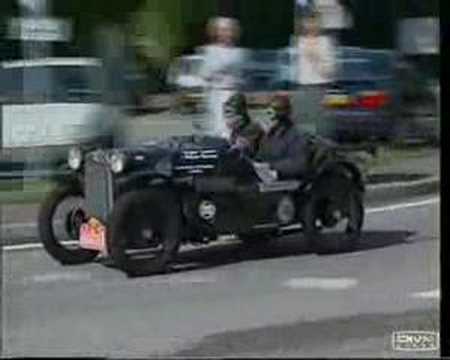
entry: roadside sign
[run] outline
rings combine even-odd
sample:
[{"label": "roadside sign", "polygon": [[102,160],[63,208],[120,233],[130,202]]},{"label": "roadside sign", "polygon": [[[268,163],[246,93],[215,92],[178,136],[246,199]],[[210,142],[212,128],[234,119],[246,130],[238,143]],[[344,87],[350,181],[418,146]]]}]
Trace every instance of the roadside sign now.
[{"label": "roadside sign", "polygon": [[49,6],[49,1],[47,0],[18,0],[19,4],[27,11],[32,14],[45,14]]},{"label": "roadside sign", "polygon": [[412,55],[417,54],[439,54],[440,52],[439,45],[440,47],[439,38],[440,40],[439,27],[439,19],[430,17],[431,18],[408,18],[400,21],[398,25],[398,45],[401,52]]},{"label": "roadside sign", "polygon": [[325,29],[340,29],[349,28],[353,26],[353,21],[351,16],[341,4],[336,0],[316,0],[315,2],[317,9],[321,14],[322,22],[322,27]]},{"label": "roadside sign", "polygon": [[62,19],[52,18],[27,18],[24,17],[20,18],[11,18],[8,25],[8,37],[11,39],[27,41],[38,41],[49,42],[53,41],[58,42],[65,42],[70,40],[72,27],[70,21]]},{"label": "roadside sign", "polygon": [[301,18],[310,10],[315,8],[321,15],[321,28],[329,30],[335,30],[349,28],[353,27],[353,18],[349,11],[337,0],[295,0],[294,9],[295,7],[295,19],[301,23]]}]

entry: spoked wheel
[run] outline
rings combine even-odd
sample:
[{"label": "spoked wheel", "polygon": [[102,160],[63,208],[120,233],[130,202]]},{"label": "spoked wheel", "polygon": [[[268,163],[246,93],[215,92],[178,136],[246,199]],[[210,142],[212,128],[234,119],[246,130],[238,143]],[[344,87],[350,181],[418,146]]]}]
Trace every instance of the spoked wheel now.
[{"label": "spoked wheel", "polygon": [[107,244],[109,252],[116,267],[125,272],[129,276],[139,276],[165,272],[176,255],[180,241],[181,219],[177,201],[169,191],[158,190],[160,191],[141,191],[127,193],[120,197],[116,204],[108,222],[107,237]]},{"label": "spoked wheel", "polygon": [[306,207],[304,215],[304,232],[310,247],[315,252],[321,254],[345,252],[354,250],[360,238],[364,217],[364,211],[362,201],[362,192],[358,189],[354,187],[350,187],[347,191],[336,195],[332,193],[333,189],[338,189],[334,187],[329,190],[318,191],[314,193]]},{"label": "spoked wheel", "polygon": [[79,245],[79,233],[81,225],[85,220],[84,199],[82,192],[78,187],[70,186],[65,187],[61,187],[51,192],[40,208],[38,223],[40,238],[47,252],[55,259],[64,265],[72,265],[81,264],[93,261],[99,252],[80,248]]}]

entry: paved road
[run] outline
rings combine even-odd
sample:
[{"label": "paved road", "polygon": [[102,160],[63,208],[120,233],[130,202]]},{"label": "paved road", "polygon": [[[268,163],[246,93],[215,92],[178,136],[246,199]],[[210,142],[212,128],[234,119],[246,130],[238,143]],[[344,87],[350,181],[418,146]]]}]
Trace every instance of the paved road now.
[{"label": "paved road", "polygon": [[437,353],[408,353],[394,352],[391,347],[391,332],[397,330],[439,330],[439,202],[422,198],[410,200],[410,205],[377,208],[368,211],[362,244],[356,252],[330,256],[318,256],[306,253],[303,239],[296,237],[276,241],[268,248],[252,252],[235,243],[195,250],[184,250],[180,258],[180,269],[172,274],[128,280],[123,274],[99,264],[63,268],[50,259],[42,250],[6,250],[3,255],[3,356],[101,356],[117,357],[186,356],[261,356],[330,357],[369,356],[374,357],[437,356]]}]

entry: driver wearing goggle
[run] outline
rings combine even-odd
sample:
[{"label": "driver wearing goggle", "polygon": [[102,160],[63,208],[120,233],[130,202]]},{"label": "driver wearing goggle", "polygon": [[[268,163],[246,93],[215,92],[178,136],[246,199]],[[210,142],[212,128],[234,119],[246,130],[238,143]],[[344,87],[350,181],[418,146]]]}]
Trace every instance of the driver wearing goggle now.
[{"label": "driver wearing goggle", "polygon": [[264,134],[262,127],[257,123],[252,121],[247,110],[247,103],[245,97],[242,93],[235,93],[224,103],[223,108],[224,116],[227,127],[230,129],[230,142],[232,147],[241,149],[248,153],[251,156],[255,154],[259,147],[259,143]]}]

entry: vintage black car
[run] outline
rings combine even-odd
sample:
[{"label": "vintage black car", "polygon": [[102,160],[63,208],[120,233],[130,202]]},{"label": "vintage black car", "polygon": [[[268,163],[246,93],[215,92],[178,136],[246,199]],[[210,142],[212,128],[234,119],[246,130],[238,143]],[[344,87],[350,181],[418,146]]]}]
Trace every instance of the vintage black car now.
[{"label": "vintage black car", "polygon": [[[224,235],[236,235],[244,242],[253,246],[263,246],[267,240],[289,233],[303,232],[312,250],[318,253],[348,251],[355,246],[360,236],[364,216],[363,201],[364,188],[363,177],[356,166],[329,148],[318,146],[317,138],[311,137],[310,171],[307,177],[287,179],[271,179],[266,177],[268,169],[255,162],[242,151],[232,148],[225,139],[195,135],[170,138],[136,147],[84,151],[77,149],[70,151],[68,163],[73,171],[48,197],[42,205],[39,217],[39,228],[41,240],[48,253],[62,264],[79,264],[94,261],[97,257],[109,260],[113,266],[132,276],[166,271],[174,261],[180,246],[185,243],[205,243],[213,241]],[[73,242],[65,242],[56,235],[54,221],[56,208],[68,198],[77,198],[81,201],[66,210],[63,225]],[[332,234],[326,234],[331,228]]]}]

